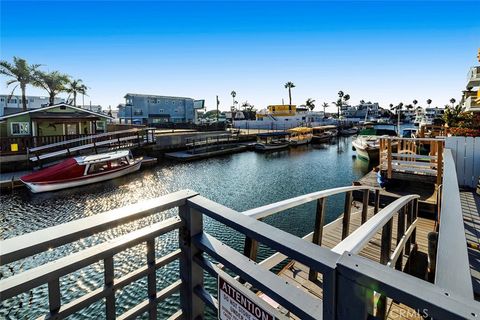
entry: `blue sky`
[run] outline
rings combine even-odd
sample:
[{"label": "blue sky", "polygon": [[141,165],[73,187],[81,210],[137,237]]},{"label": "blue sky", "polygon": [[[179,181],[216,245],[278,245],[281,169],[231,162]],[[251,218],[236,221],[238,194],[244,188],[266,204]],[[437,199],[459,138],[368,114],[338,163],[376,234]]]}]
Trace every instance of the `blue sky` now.
[{"label": "blue sky", "polygon": [[[1,1],[1,59],[11,60],[13,56],[23,57],[30,62],[43,64],[45,70],[60,70],[84,81],[90,89],[86,100],[106,108],[122,103],[127,92],[185,96],[205,100],[209,109],[214,108],[215,95],[219,95],[221,109],[227,110],[232,102],[230,91],[236,90],[238,102],[248,101],[259,108],[288,101],[288,93],[284,86],[286,81],[293,81],[298,86],[292,90],[293,104],[303,104],[307,98],[314,98],[318,104],[335,101],[339,89],[351,94],[353,104],[362,99],[380,102],[383,107],[401,102],[409,103],[415,98],[425,105],[425,100],[431,97],[434,105],[444,106],[452,96],[458,100],[465,86],[468,69],[477,63],[476,54],[480,44],[480,20],[474,18],[480,11],[480,1],[461,2],[377,1],[298,2],[282,1],[251,2],[231,1],[202,2],[80,1]],[[44,95],[43,90],[28,88],[27,94]],[[1,78],[0,93],[9,92]]]}]

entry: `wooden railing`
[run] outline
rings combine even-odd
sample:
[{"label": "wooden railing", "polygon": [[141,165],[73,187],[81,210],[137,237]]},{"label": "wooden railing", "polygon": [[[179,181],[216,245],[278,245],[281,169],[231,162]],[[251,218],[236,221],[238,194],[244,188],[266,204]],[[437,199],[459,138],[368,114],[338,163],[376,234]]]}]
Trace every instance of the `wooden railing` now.
[{"label": "wooden railing", "polygon": [[380,140],[380,169],[386,173],[388,179],[392,179],[395,173],[436,177],[435,181],[437,185],[441,185],[443,165],[443,152],[445,140],[440,138],[410,138],[382,137]]},{"label": "wooden railing", "polygon": [[[33,137],[29,136],[25,137],[0,137],[0,154],[4,155],[17,154],[27,154],[28,149],[42,146],[66,141],[81,138],[92,136],[94,136],[90,134],[75,134],[71,135],[63,135],[41,136]],[[12,151],[12,145],[17,145],[17,151]]]}]

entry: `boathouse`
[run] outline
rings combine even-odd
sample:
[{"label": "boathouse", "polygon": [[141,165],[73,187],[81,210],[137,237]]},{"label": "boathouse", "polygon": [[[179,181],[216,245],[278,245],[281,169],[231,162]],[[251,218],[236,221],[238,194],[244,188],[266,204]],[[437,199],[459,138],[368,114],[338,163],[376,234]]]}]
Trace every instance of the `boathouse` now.
[{"label": "boathouse", "polygon": [[107,130],[107,122],[113,118],[105,114],[95,112],[63,103],[61,104],[7,114],[0,118],[0,133],[2,137],[29,137],[78,135],[87,134],[105,133]]}]

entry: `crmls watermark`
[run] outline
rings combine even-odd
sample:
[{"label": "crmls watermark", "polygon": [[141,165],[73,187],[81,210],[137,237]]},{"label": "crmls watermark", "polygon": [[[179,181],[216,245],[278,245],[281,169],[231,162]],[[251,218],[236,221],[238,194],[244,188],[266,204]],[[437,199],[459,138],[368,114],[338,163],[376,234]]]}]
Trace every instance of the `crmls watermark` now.
[{"label": "crmls watermark", "polygon": [[389,317],[390,319],[394,319],[415,318],[425,319],[429,318],[428,309],[421,309],[423,310],[417,309],[418,310],[410,309],[401,309],[399,308],[394,311],[389,313]]}]

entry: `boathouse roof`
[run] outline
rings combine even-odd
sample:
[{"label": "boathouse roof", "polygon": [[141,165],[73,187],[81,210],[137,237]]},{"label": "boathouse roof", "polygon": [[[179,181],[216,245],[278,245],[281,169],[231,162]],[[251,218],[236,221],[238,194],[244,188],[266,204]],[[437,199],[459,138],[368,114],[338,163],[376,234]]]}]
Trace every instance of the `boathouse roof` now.
[{"label": "boathouse roof", "polygon": [[[112,119],[114,118],[106,114],[96,112],[86,109],[78,107],[73,106],[65,103],[61,103],[59,104],[33,109],[28,109],[30,110],[16,112],[0,117],[0,121],[10,118],[22,115],[36,113],[45,114],[45,111],[55,108],[62,107],[70,109],[73,109],[74,113],[69,113],[72,115],[78,115],[80,112],[89,114],[91,116],[101,117],[103,118]],[[65,115],[62,113],[58,113],[59,118]]]}]

